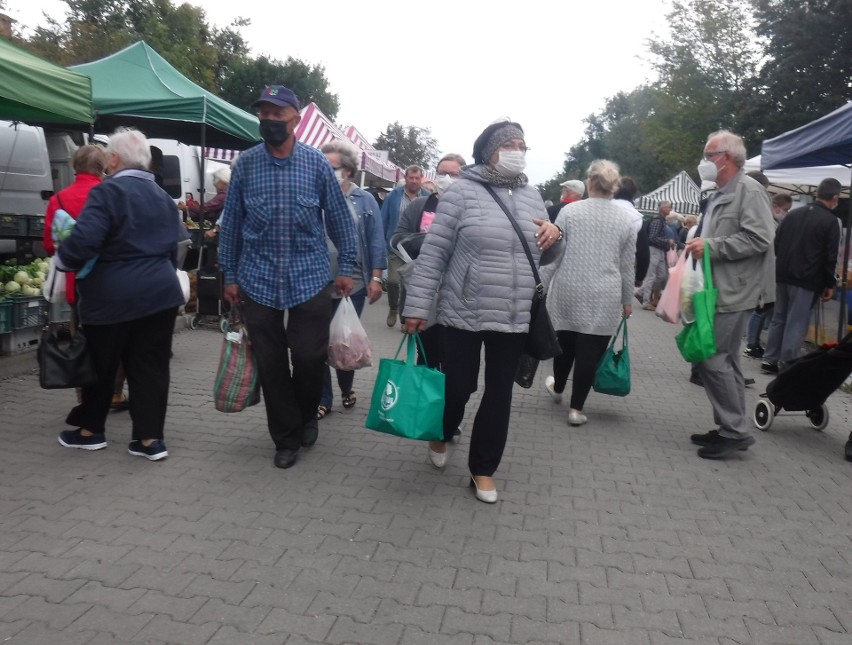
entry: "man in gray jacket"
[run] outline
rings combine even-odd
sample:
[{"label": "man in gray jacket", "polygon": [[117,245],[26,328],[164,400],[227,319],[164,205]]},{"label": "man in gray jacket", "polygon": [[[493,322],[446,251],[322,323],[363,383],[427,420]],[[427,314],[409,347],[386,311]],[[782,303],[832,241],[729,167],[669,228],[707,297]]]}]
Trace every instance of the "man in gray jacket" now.
[{"label": "man in gray jacket", "polygon": [[696,236],[686,244],[686,250],[694,259],[702,259],[706,247],[711,259],[713,281],[718,293],[714,323],[716,354],[699,364],[699,371],[719,429],[691,436],[692,442],[701,446],[697,453],[701,458],[720,459],[747,448],[755,442],[746,410],[744,378],[740,367],[740,345],[749,314],[767,290],[774,272],[775,261],[773,248],[774,226],[769,198],[763,186],[742,172],[747,153],[741,137],[726,131],[720,131],[709,135],[698,171],[703,181],[715,181],[719,190],[710,197]]}]

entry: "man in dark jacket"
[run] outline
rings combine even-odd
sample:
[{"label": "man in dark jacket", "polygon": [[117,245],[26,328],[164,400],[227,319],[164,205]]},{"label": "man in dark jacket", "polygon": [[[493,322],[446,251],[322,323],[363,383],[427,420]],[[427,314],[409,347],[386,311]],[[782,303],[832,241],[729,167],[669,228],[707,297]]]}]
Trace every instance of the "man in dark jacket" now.
[{"label": "man in dark jacket", "polygon": [[665,285],[668,275],[668,266],[666,260],[666,252],[676,246],[675,241],[667,237],[667,229],[666,219],[673,208],[671,202],[662,201],[659,207],[658,214],[648,222],[648,241],[650,248],[650,260],[645,279],[640,290],[635,293],[638,300],[644,304],[643,309],[654,310],[659,299],[660,292]]},{"label": "man in dark jacket", "polygon": [[817,189],[817,199],[813,204],[790,211],[777,230],[775,241],[776,257],[776,296],[775,307],[762,366],[762,371],[774,373],[798,356],[807,332],[812,310],[818,299],[828,300],[833,296],[840,231],[839,221],[832,211],[838,205],[841,187],[836,179],[830,178],[822,181]]}]

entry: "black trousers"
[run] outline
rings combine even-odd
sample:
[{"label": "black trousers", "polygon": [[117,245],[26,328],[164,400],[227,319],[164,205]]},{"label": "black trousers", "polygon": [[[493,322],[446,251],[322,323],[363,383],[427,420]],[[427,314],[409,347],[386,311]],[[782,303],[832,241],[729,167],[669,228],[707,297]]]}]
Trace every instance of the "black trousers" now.
[{"label": "black trousers", "polygon": [[241,308],[256,357],[265,404],[269,431],[277,450],[286,449],[297,451],[300,447],[302,429],[309,422],[316,421],[316,413],[321,397],[328,353],[329,331],[331,316],[331,295],[327,289],[323,289],[309,300],[286,311],[287,319],[285,325],[285,311],[262,305],[245,296]]},{"label": "black trousers", "polygon": [[557,336],[563,353],[553,359],[554,382],[554,390],[560,394],[564,389],[573,365],[574,374],[570,407],[577,410],[582,410],[586,399],[592,387],[597,366],[611,339],[611,336],[592,335],[571,331],[559,330]]},{"label": "black trousers", "polygon": [[87,340],[87,347],[92,357],[99,380],[95,385],[83,388],[82,403],[73,408],[66,419],[66,423],[98,433],[105,432],[105,424],[114,392],[116,372],[120,364],[124,365],[129,392],[129,410],[132,421],[132,439],[163,439],[170,381],[170,357],[177,308],[170,308],[141,318],[116,324],[98,325],[85,324],[82,330]]},{"label": "black trousers", "polygon": [[481,402],[474,419],[468,461],[470,473],[474,475],[492,476],[499,466],[507,440],[515,373],[527,335],[491,331],[475,332],[446,327],[440,332],[443,344],[442,365],[446,380],[446,399],[444,415],[444,441],[450,441],[455,430],[463,420],[466,405],[471,395],[477,388],[480,365],[480,356],[483,345],[485,349],[485,386]]}]

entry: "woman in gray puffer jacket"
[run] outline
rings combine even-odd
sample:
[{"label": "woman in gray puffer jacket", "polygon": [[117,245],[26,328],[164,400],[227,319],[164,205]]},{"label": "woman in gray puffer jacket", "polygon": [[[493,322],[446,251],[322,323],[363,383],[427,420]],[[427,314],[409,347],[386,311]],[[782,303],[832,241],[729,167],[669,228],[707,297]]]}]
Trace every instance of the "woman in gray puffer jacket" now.
[{"label": "woman in gray puffer jacket", "polygon": [[[460,179],[450,186],[440,199],[433,223],[424,241],[408,290],[404,314],[408,334],[425,328],[434,293],[438,292],[437,321],[444,326],[443,369],[446,376],[446,399],[444,415],[444,441],[429,443],[429,458],[438,469],[446,464],[448,443],[461,422],[471,394],[477,390],[481,348],[485,346],[485,389],[473,425],[468,463],[477,499],[487,503],[497,502],[497,493],[492,477],[501,460],[507,438],[514,376],[527,334],[536,281],[519,237],[504,211],[484,187],[489,185],[512,213],[525,236],[536,264],[544,251],[561,241],[561,231],[550,223],[541,197],[524,174],[526,146],[521,125],[505,120],[488,126],[474,143],[474,165],[463,167]],[[543,255],[556,257],[558,249]]]}]

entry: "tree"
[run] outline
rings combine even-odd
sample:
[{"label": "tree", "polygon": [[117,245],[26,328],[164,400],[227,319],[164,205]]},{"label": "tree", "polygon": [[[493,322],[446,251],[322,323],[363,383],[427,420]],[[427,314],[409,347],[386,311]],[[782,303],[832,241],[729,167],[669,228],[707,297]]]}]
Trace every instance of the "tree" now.
[{"label": "tree", "polygon": [[394,122],[386,127],[373,144],[376,149],[388,151],[390,161],[403,168],[412,165],[417,165],[425,169],[430,168],[438,158],[437,142],[431,135],[431,129],[412,126],[403,126],[398,122]]},{"label": "tree", "polygon": [[847,0],[752,0],[757,16],[757,33],[766,40],[765,54],[767,59],[751,87],[750,95],[744,106],[746,129],[754,139],[770,138],[788,130],[798,127],[835,109],[852,99],[852,27],[852,4]]},{"label": "tree", "polygon": [[249,111],[253,110],[252,106],[262,90],[266,85],[277,84],[285,85],[295,93],[303,106],[313,102],[331,119],[335,118],[339,110],[339,96],[329,92],[324,65],[311,65],[303,61],[289,57],[285,63],[265,56],[261,56],[255,59],[238,61],[225,75],[221,85],[221,97],[230,103]]}]

